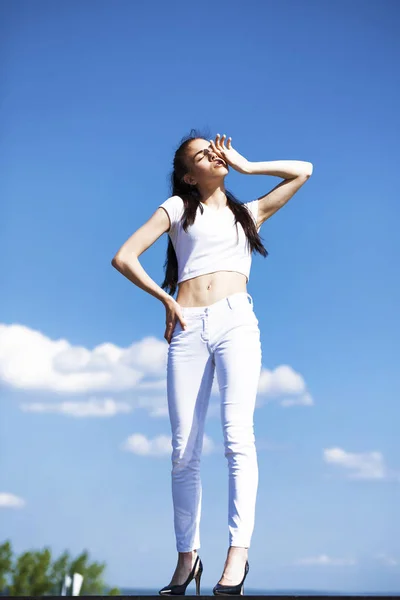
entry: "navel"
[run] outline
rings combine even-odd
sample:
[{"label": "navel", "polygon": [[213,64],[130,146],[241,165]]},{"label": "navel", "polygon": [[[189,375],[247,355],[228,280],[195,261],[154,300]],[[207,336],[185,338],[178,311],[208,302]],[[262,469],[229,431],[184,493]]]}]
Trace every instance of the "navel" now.
[{"label": "navel", "polygon": [[211,283],[207,286],[207,290],[211,290]]}]

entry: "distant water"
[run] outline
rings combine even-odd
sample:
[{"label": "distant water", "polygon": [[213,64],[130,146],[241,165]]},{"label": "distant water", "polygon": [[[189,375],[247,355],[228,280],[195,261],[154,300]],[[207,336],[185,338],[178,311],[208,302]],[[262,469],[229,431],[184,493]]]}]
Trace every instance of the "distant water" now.
[{"label": "distant water", "polygon": [[[269,596],[273,595],[278,596],[336,596],[344,595],[351,596],[400,596],[400,592],[365,592],[361,591],[357,592],[335,591],[317,590],[310,590],[302,589],[294,590],[290,589],[286,590],[282,589],[277,590],[271,589],[266,590],[254,589],[245,586],[245,595],[250,596]],[[149,595],[150,596],[158,595],[158,591],[160,588],[155,589],[145,588],[137,588],[133,589],[121,588],[121,595],[145,596]],[[201,595],[208,596],[213,595],[212,588],[208,588],[205,586],[201,588]],[[187,595],[195,595],[195,586],[191,584],[187,590]]]}]

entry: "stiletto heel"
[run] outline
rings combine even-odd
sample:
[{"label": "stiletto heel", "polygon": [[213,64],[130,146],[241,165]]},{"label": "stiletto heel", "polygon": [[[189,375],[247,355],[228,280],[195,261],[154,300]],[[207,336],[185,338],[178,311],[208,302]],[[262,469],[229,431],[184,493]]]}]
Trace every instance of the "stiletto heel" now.
[{"label": "stiletto heel", "polygon": [[200,595],[200,584],[202,573],[203,570],[201,560],[200,562],[200,567],[195,577],[196,587],[196,595]]},{"label": "stiletto heel", "polygon": [[195,579],[196,585],[196,595],[200,595],[200,585],[201,577],[203,570],[203,565],[201,560],[199,556],[197,556],[193,567],[188,577],[184,583],[170,586],[166,586],[159,591],[159,595],[185,595],[186,589],[192,580]]},{"label": "stiletto heel", "polygon": [[234,586],[222,585],[217,583],[213,590],[213,595],[244,595],[244,582],[246,578],[247,574],[249,570],[249,564],[246,560],[244,576],[241,582]]}]

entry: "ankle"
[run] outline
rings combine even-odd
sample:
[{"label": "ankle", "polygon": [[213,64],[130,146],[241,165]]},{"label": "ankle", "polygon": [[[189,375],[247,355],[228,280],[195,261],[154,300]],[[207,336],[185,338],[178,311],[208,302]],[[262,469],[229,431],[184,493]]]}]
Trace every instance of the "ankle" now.
[{"label": "ankle", "polygon": [[181,564],[187,565],[188,564],[192,564],[193,560],[197,557],[197,550],[192,550],[194,551],[184,552],[179,552],[178,555],[178,562]]},{"label": "ankle", "polygon": [[230,546],[227,554],[228,558],[233,557],[238,557],[245,558],[247,561],[248,555],[248,548],[244,547]]}]

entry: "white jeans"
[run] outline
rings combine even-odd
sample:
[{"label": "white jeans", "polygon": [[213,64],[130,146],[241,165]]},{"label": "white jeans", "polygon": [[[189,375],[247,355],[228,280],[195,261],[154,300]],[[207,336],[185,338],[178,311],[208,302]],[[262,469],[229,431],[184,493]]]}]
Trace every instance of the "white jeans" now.
[{"label": "white jeans", "polygon": [[258,321],[254,313],[252,298],[246,293],[236,293],[207,307],[182,308],[182,312],[187,325],[186,330],[177,322],[168,351],[167,382],[168,407],[172,433],[172,491],[176,545],[178,552],[188,552],[200,547],[200,524],[202,491],[200,475],[200,462],[203,443],[204,426],[214,374],[216,370],[221,400],[221,419],[225,451],[229,473],[229,492],[228,525],[230,546],[249,547],[254,526],[256,499],[258,484],[258,467],[253,424],[253,416],[261,366],[261,348]]}]

